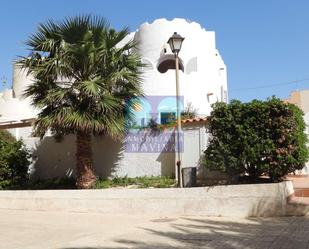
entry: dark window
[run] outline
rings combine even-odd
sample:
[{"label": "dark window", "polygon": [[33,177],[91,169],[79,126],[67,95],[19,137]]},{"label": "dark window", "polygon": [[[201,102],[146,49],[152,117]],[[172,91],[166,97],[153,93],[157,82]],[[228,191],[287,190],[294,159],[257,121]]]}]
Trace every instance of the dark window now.
[{"label": "dark window", "polygon": [[174,112],[161,112],[161,124],[168,124],[174,122],[175,122],[176,118],[176,113]]}]

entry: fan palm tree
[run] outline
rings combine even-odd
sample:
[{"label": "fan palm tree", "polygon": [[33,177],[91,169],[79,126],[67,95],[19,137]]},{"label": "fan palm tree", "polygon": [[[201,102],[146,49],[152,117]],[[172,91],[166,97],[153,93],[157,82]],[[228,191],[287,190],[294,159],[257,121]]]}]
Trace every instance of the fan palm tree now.
[{"label": "fan palm tree", "polygon": [[76,184],[78,188],[91,188],[96,179],[93,167],[91,139],[93,135],[107,135],[117,138],[126,131],[127,122],[133,118],[126,107],[127,99],[142,95],[141,84],[141,61],[136,49],[136,43],[132,41],[124,43],[123,39],[128,35],[128,28],[117,31],[111,28],[104,19],[96,16],[84,15],[70,18],[57,22],[51,20],[39,25],[37,32],[31,35],[26,43],[31,52],[29,57],[21,57],[19,63],[30,74],[34,77],[35,82],[26,89],[25,96],[32,98],[32,104],[40,110],[34,126],[34,133],[43,136],[48,129],[56,134],[76,134]]}]

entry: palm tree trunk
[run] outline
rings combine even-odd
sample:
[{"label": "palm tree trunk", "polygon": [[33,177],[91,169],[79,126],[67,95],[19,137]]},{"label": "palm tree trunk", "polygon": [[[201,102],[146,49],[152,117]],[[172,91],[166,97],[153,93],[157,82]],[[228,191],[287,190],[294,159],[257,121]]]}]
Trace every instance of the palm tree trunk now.
[{"label": "palm tree trunk", "polygon": [[82,189],[87,189],[91,188],[94,184],[96,179],[96,177],[94,173],[92,155],[92,151],[91,134],[82,132],[77,132],[76,141],[76,145],[77,149],[76,154],[76,170],[77,180],[76,184],[77,188]]}]

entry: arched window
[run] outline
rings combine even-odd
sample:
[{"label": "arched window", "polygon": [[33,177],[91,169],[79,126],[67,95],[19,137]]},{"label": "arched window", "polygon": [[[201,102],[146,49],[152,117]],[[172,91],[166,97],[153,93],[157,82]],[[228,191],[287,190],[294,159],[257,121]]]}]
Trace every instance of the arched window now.
[{"label": "arched window", "polygon": [[[165,54],[160,57],[157,66],[157,68],[160,73],[165,73],[170,69],[175,69],[175,56],[172,54]],[[184,73],[184,64],[180,57],[179,59],[179,69],[183,71]]]},{"label": "arched window", "polygon": [[[159,115],[159,119],[161,124],[167,124],[176,120],[177,112],[177,106],[176,97],[166,97],[162,100],[161,100],[157,108]],[[183,97],[180,96],[179,99],[180,103],[179,110],[180,108],[180,113],[183,112],[184,108],[183,101]]]}]

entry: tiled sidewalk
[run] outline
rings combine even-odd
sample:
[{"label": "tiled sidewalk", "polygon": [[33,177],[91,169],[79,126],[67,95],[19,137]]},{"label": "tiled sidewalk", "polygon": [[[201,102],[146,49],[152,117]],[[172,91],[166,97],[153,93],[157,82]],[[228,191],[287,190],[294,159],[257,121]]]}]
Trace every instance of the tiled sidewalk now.
[{"label": "tiled sidewalk", "polygon": [[163,217],[125,216],[78,213],[16,211],[0,210],[0,242],[1,248],[10,249],[105,249],[131,248],[136,249],[149,249],[153,248],[172,249],[246,249],[309,249],[309,218],[299,217],[265,218],[252,218],[244,219],[219,217],[221,218],[193,217]]}]

